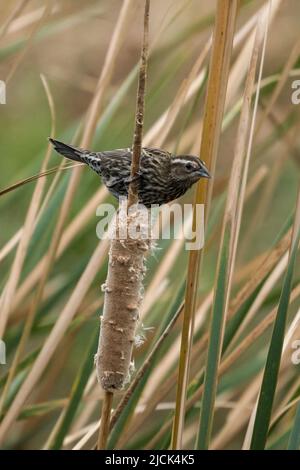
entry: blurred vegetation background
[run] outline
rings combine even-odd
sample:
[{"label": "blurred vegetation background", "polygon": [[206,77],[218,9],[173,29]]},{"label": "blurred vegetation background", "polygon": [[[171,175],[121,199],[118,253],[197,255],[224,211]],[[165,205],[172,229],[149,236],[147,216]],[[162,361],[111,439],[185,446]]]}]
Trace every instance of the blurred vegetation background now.
[{"label": "blurred vegetation background", "polygon": [[[1,157],[0,190],[40,171],[51,129],[51,115],[40,75],[44,75],[50,87],[56,113],[56,138],[71,142],[92,100],[123,2],[119,0],[61,0],[48,2],[50,11],[45,15],[46,2],[38,0],[19,1],[0,2],[0,79],[6,82],[6,105],[0,105],[0,137]],[[254,181],[257,174],[263,175],[246,200],[234,277],[233,295],[237,293],[255,273],[260,257],[273,248],[295,206],[299,176],[299,107],[291,104],[292,83],[299,75],[299,50],[281,92],[255,138],[248,180]],[[56,428],[61,411],[67,406],[79,369],[92,361],[91,340],[98,331],[98,321],[103,293],[100,288],[105,279],[107,262],[103,260],[73,321],[23,407],[23,419],[11,426],[4,444],[6,448],[44,448]],[[213,30],[216,2],[200,0],[151,0],[150,53],[146,102],[145,133],[157,122],[174,100],[183,82],[190,73]],[[99,220],[93,211],[90,217],[82,224],[61,256],[54,262],[46,282],[43,298],[36,310],[32,329],[19,363],[27,360],[14,376],[2,410],[5,414],[29,372],[34,360],[69,300],[97,245],[96,226]],[[134,121],[137,69],[140,50],[143,2],[133,2],[128,26],[124,34],[111,79],[106,87],[91,148],[100,150],[131,146]],[[243,79],[233,93],[225,115],[225,121],[214,180],[212,215],[207,228],[207,243],[199,287],[199,299],[206,299],[214,285],[224,203],[233,158],[240,106],[244,85]],[[263,74],[267,84],[261,88],[257,120],[262,116],[290,54],[299,39],[300,2],[296,0],[286,0],[281,2],[268,34]],[[147,317],[143,320],[144,326],[154,328],[145,332],[146,340],[136,353],[136,368],[142,364],[166,314],[174,303],[178,306],[182,298],[188,253],[182,248],[171,256],[170,268],[159,279]],[[227,404],[216,413],[214,436],[225,426],[228,414],[263,368],[271,332],[268,328],[223,379],[220,395]],[[163,145],[169,151],[196,153],[200,146],[200,123],[203,113],[209,53],[202,66],[204,77],[201,85],[180,109]],[[49,248],[71,171],[60,172],[59,181],[32,235],[14,297]],[[34,181],[0,197],[0,247],[5,247],[23,225],[35,185]],[[85,398],[79,397],[70,423],[63,430],[64,448],[71,448],[86,434],[78,432],[98,420],[101,394],[90,369],[89,389],[84,382]],[[7,365],[0,365],[0,380],[3,387],[26,321],[35,290],[33,285],[20,302],[12,305],[4,338],[7,345]],[[146,420],[139,434],[130,437],[125,431],[124,448],[144,448],[169,416],[169,404],[174,402],[176,383],[175,379],[168,393],[160,403],[161,408]],[[100,181],[95,174],[84,168],[65,221],[67,225],[76,217],[99,188]],[[278,304],[282,283],[280,276],[239,338],[245,337]],[[159,249],[148,261],[148,271],[145,283],[146,292],[172,248],[172,240],[158,242]],[[286,405],[299,394],[299,368],[292,364],[280,392],[282,403]],[[288,418],[284,415],[268,441],[279,448],[285,447],[295,409]],[[236,30],[241,29],[266,2],[241,0]],[[4,290],[16,252],[15,247],[0,259],[0,289]],[[154,370],[157,387],[161,387],[177,365],[168,359],[160,372],[158,359]],[[179,338],[181,325],[179,321],[160,352],[162,360],[169,355]],[[241,448],[247,423],[243,421],[239,430],[221,445],[225,448]],[[183,446],[192,447],[197,427],[198,409],[190,417]],[[248,35],[234,48],[233,65],[242,52],[249,60],[250,54],[242,51]],[[195,335],[195,344],[206,333],[209,323],[205,317]],[[291,322],[300,304],[298,296],[288,312]],[[48,168],[61,164],[60,157],[52,152]],[[205,356],[203,351],[198,363],[193,365],[193,375],[201,369]],[[145,388],[145,402],[151,398],[156,387]],[[246,403],[245,412],[249,414],[255,401],[255,395]],[[300,270],[297,265],[293,286],[298,286]],[[193,190],[184,197],[183,202],[193,202]],[[55,176],[49,175],[46,182],[45,195]],[[170,436],[166,434],[159,446],[166,446]],[[245,61],[240,73],[246,76],[248,65]],[[155,146],[160,137],[160,132],[150,143]],[[68,440],[67,435],[77,433],[79,437]],[[93,437],[82,447],[91,448]],[[287,395],[292,386],[296,395]],[[117,439],[122,439],[123,426]],[[116,202],[107,194],[107,201]]]}]

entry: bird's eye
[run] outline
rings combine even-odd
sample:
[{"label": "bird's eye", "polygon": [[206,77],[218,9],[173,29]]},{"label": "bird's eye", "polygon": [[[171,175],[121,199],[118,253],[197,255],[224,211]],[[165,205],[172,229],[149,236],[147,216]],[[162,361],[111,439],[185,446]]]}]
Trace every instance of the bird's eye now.
[{"label": "bird's eye", "polygon": [[189,171],[193,170],[193,166],[192,163],[188,163],[190,162],[186,163],[186,169]]}]

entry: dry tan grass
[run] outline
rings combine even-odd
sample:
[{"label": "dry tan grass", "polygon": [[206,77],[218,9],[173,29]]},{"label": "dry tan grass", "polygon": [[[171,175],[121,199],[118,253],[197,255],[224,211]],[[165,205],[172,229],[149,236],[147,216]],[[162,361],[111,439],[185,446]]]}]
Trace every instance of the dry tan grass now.
[{"label": "dry tan grass", "polygon": [[[215,420],[209,445],[213,449],[247,448],[250,444],[258,394],[285,273],[290,263],[289,253],[296,242],[300,209],[294,204],[298,166],[298,110],[290,104],[290,81],[298,78],[299,39],[292,29],[298,12],[281,0],[266,1],[259,4],[241,5],[238,14],[238,27],[234,33],[232,61],[225,53],[226,68],[218,69],[220,93],[207,75],[210,55],[223,56],[220,43],[212,49],[212,30],[215,20],[213,6],[204,1],[195,11],[193,0],[182,3],[175,1],[153,6],[148,98],[144,144],[198,153],[201,139],[208,144],[201,149],[201,156],[214,170],[215,176],[207,195],[210,205],[207,223],[208,234],[202,261],[201,282],[197,288],[198,258],[188,265],[189,277],[195,289],[186,293],[186,305],[195,308],[194,336],[191,322],[185,319],[183,347],[188,352],[181,360],[181,377],[172,447],[194,447],[199,427],[199,400],[203,398],[207,347],[214,333],[209,327],[215,297],[217,262],[225,229],[230,233],[230,254],[224,293],[224,318],[220,330],[221,344],[225,334],[227,348],[219,356],[213,412],[221,419]],[[64,428],[62,448],[85,449],[93,447],[99,425],[98,410],[103,398],[93,371],[81,382],[80,399],[74,401],[74,391],[80,381],[77,374],[83,364],[91,364],[92,356],[86,359],[89,339],[104,301],[98,285],[105,277],[109,241],[92,239],[88,233],[97,207],[109,195],[104,187],[95,188],[81,168],[72,168],[65,192],[54,209],[53,204],[67,170],[38,179],[34,188],[27,184],[0,197],[3,218],[13,229],[4,226],[0,250],[0,336],[7,340],[9,368],[0,369],[1,405],[0,437],[4,448],[52,448],[67,413],[72,417]],[[47,80],[43,79],[48,98],[48,110],[44,97],[39,109],[54,122],[54,106],[59,117],[57,128],[70,136],[82,146],[127,146],[132,137],[136,65],[139,30],[131,27],[140,13],[129,0],[116,12],[108,1],[100,7],[91,1],[80,7],[16,0],[2,10],[4,19],[0,32],[1,64],[11,87],[17,92],[28,83],[27,69],[42,71]],[[131,387],[123,401],[117,396],[114,401],[114,428],[109,438],[110,445],[120,448],[156,448],[169,446],[174,414],[184,298],[179,295],[187,265],[182,235],[178,240],[159,242],[160,248],[150,260],[142,314],[144,326],[155,330],[145,330],[145,343],[133,353],[138,367]],[[299,271],[296,266],[273,411],[270,422],[267,447],[286,448],[284,437],[297,424],[294,418],[299,399],[299,378],[291,361],[291,344],[299,333]],[[28,142],[38,140],[36,134],[50,131],[40,128],[23,144],[21,128],[16,126],[15,135],[21,140],[20,169],[0,186],[6,187],[37,172],[36,167],[24,167]],[[208,86],[216,118],[209,122],[203,96]],[[49,149],[43,148],[45,158],[35,156],[34,163],[40,158],[43,172],[49,167]],[[71,26],[78,39],[77,51],[66,38]],[[49,228],[45,222],[51,208],[55,216]],[[15,142],[3,137],[4,151]],[[292,209],[296,215],[291,245]],[[196,196],[203,201],[206,189],[202,187]],[[36,237],[45,230],[44,244]],[[274,47],[280,34],[282,47]],[[35,121],[27,109],[27,121]],[[269,26],[269,36],[266,42],[266,22]],[[25,133],[31,132],[23,119]],[[216,153],[219,139],[221,143],[218,158]],[[264,51],[267,65],[262,69]],[[20,114],[26,105],[20,101]],[[56,56],[50,54],[55,46]]]}]

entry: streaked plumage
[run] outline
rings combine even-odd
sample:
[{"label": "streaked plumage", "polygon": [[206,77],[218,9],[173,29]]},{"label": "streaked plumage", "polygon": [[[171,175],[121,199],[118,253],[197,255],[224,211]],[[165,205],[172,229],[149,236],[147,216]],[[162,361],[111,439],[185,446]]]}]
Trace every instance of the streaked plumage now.
[{"label": "streaked plumage", "polygon": [[[164,150],[153,148],[143,148],[140,163],[140,169],[137,182],[139,202],[150,208],[152,204],[161,205],[167,203],[181,196],[195,183],[202,177],[209,178],[210,176],[204,162],[197,157],[192,155],[174,155]],[[99,175],[110,192],[116,197],[123,196],[127,196],[130,179],[131,164],[132,152],[130,148],[99,152],[94,152],[74,147],[53,139],[49,139],[58,153],[72,160],[85,163]]]}]

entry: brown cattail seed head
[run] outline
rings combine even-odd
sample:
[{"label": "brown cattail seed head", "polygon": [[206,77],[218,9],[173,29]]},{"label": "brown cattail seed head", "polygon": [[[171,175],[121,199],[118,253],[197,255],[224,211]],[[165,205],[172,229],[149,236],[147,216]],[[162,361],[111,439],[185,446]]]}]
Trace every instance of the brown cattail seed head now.
[{"label": "brown cattail seed head", "polygon": [[[129,239],[123,240],[117,238],[112,241],[109,255],[110,261],[110,267],[104,289],[105,293],[103,319],[101,325],[100,337],[96,361],[97,375],[99,382],[104,390],[113,392],[123,389],[128,381],[130,374],[130,367],[132,359],[132,352],[135,341],[137,323],[139,316],[139,309],[141,301],[142,283],[145,272],[144,261],[145,252],[150,248],[150,240]],[[125,218],[118,217],[117,224],[132,223],[133,214]],[[120,228],[117,233],[124,233]]]}]

